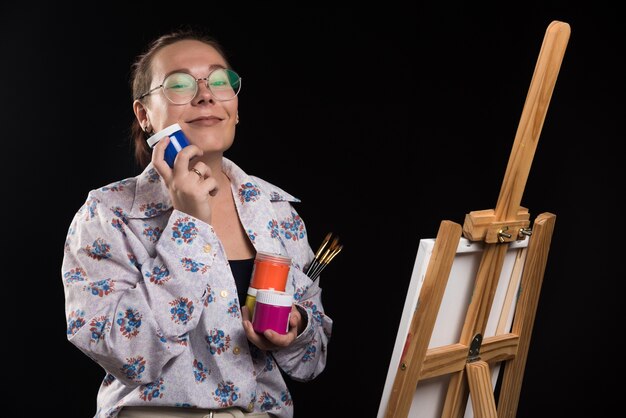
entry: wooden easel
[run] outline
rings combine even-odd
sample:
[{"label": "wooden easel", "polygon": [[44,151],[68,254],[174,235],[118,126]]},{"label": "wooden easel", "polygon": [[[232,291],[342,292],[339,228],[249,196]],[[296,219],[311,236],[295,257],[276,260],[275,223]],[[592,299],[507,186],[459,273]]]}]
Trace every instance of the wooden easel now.
[{"label": "wooden easel", "polygon": [[[386,411],[386,418],[407,417],[418,381],[444,375],[451,374],[443,409],[442,417],[462,418],[465,411],[469,391],[475,418],[515,417],[533,325],[556,216],[550,213],[541,213],[535,220],[531,231],[529,211],[520,205],[532,161],[570,34],[568,23],[553,21],[547,28],[536,65],[495,209],[473,211],[466,215],[463,228],[458,224],[444,219],[441,223],[410,327],[404,352],[397,371]],[[461,235],[472,241],[485,241],[485,247],[475,281],[473,293],[458,343],[429,349],[428,347]],[[531,234],[521,279],[521,291],[516,305],[511,332],[483,338],[508,243],[525,238]],[[505,363],[497,410],[489,370],[490,364]]]}]

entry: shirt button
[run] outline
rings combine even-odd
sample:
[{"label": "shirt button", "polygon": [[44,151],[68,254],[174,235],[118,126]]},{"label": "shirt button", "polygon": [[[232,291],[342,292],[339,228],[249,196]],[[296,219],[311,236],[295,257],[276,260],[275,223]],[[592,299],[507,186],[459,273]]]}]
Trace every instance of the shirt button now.
[{"label": "shirt button", "polygon": [[220,296],[224,298],[226,298],[228,296],[228,292],[227,290],[223,290],[220,292]]},{"label": "shirt button", "polygon": [[233,348],[233,352],[235,355],[239,355],[240,353],[240,347],[237,346]]},{"label": "shirt button", "polygon": [[205,253],[210,253],[212,248],[213,247],[209,244],[205,244],[207,245],[204,245],[203,250]]}]

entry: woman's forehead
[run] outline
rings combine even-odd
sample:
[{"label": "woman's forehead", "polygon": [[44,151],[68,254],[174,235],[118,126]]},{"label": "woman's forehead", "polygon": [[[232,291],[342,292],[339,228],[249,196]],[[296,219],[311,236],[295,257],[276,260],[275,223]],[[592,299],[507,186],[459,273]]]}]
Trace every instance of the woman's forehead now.
[{"label": "woman's forehead", "polygon": [[174,70],[185,70],[191,72],[202,71],[206,72],[215,66],[227,67],[224,57],[213,47],[203,42],[195,40],[183,40],[164,47],[155,54],[152,64],[153,76],[157,77],[169,73]]}]

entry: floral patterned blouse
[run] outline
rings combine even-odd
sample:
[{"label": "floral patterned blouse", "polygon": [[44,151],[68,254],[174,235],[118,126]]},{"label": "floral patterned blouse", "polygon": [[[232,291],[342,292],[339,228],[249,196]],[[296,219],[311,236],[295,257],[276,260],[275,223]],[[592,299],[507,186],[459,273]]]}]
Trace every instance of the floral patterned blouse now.
[{"label": "floral patterned blouse", "polygon": [[292,260],[287,288],[307,322],[306,328],[289,347],[271,352],[262,351],[249,343],[244,332],[236,286],[223,247],[211,226],[173,208],[165,185],[151,163],[140,175],[91,191],[69,226],[62,265],[68,340],[107,371],[98,393],[96,418],[115,418],[124,406],[172,406],[213,409],[239,407],[247,411],[268,412],[279,417],[293,417],[293,402],[279,368],[296,381],[311,380],[323,371],[333,321],[323,313],[319,280],[312,282],[302,271],[313,258],[303,222],[291,204],[299,200],[260,178],[248,175],[231,161],[223,158],[223,169],[230,179],[240,220],[256,250],[290,256]]}]

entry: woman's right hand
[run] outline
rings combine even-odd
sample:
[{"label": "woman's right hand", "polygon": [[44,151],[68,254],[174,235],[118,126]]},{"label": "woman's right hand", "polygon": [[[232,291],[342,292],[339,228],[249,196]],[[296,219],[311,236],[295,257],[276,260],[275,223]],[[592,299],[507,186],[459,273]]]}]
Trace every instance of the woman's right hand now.
[{"label": "woman's right hand", "polygon": [[217,181],[212,175],[210,168],[202,162],[198,161],[190,165],[190,159],[203,156],[203,151],[195,145],[191,144],[183,148],[177,155],[174,162],[174,167],[170,168],[164,159],[165,149],[170,142],[169,137],[165,137],[154,146],[152,157],[152,162],[155,168],[166,184],[174,208],[188,214],[209,224],[211,223],[211,200],[217,192]]}]

